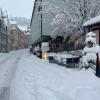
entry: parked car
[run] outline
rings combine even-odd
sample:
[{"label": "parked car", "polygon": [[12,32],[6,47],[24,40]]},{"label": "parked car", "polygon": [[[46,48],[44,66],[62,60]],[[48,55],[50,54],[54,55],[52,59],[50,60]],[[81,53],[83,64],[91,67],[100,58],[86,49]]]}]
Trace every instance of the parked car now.
[{"label": "parked car", "polygon": [[42,59],[42,51],[41,50],[37,50],[37,51],[33,53],[38,57]]}]

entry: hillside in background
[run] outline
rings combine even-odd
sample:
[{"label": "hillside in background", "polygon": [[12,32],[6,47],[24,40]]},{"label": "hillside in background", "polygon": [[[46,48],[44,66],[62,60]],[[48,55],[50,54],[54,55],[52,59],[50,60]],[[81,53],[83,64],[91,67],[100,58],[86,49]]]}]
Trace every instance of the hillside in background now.
[{"label": "hillside in background", "polygon": [[24,17],[12,17],[9,19],[12,19],[16,21],[17,21],[18,24],[24,26],[28,26],[30,23],[30,19],[28,19]]}]

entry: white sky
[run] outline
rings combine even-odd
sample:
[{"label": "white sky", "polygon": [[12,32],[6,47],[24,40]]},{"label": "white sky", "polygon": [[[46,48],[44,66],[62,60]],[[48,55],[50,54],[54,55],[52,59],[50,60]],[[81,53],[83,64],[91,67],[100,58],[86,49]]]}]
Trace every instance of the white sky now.
[{"label": "white sky", "polygon": [[22,17],[31,18],[33,8],[34,2],[34,0],[0,0],[0,8],[4,9],[2,10],[7,10],[7,11],[10,17],[11,16],[15,16]]}]

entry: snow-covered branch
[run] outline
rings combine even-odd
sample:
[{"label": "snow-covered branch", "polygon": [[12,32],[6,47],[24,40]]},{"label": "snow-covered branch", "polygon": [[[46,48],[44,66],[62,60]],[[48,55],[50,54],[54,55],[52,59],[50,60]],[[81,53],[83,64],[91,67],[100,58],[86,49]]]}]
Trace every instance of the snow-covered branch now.
[{"label": "snow-covered branch", "polygon": [[54,27],[54,30],[52,30],[52,35],[53,33],[57,34],[60,33],[58,34],[69,33],[67,32],[71,33],[75,33],[74,34],[78,33],[83,34],[84,32],[83,27],[83,23],[93,17],[94,17],[100,13],[99,8],[100,10],[99,4],[100,6],[100,0],[64,0],[60,1],[62,0],[57,0],[58,4],[54,3],[47,1],[49,2],[42,2],[41,4],[42,8],[43,9],[39,12],[44,14],[44,18],[43,20],[49,21],[52,26]]}]

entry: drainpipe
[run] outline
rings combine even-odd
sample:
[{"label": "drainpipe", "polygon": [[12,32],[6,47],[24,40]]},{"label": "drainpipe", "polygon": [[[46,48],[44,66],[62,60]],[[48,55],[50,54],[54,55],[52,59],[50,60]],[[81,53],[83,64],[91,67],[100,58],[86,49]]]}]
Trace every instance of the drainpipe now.
[{"label": "drainpipe", "polygon": [[[42,13],[40,14],[40,20],[41,22],[40,22],[40,39],[42,39],[42,35],[43,35],[43,30],[42,30],[43,29],[43,26],[42,25],[43,25],[42,19],[43,19],[43,16]],[[40,8],[39,9],[41,11],[42,10],[42,4],[40,4]],[[40,48],[41,48],[41,42],[40,42]],[[42,3],[42,0],[39,1]],[[42,41],[40,40],[40,41]]]},{"label": "drainpipe", "polygon": [[[41,37],[43,35],[42,32],[42,27],[43,29],[42,24],[42,20],[43,16],[41,12]],[[42,9],[42,5],[40,5],[40,12]],[[41,0],[41,4],[42,2],[42,0]]]}]

